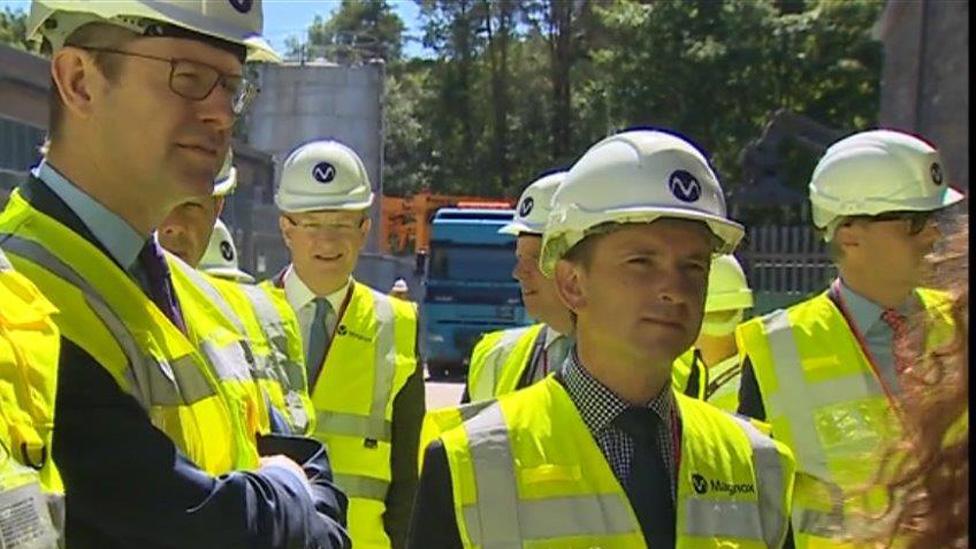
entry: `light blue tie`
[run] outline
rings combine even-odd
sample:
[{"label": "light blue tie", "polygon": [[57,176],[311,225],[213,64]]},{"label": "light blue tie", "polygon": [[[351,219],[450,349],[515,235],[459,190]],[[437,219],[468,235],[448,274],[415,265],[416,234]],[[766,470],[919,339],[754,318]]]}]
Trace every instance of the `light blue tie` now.
[{"label": "light blue tie", "polygon": [[310,393],[314,386],[323,364],[331,335],[330,327],[327,321],[333,309],[327,299],[319,297],[314,299],[315,311],[310,328],[309,339],[306,356],[306,364],[308,372],[308,383]]}]

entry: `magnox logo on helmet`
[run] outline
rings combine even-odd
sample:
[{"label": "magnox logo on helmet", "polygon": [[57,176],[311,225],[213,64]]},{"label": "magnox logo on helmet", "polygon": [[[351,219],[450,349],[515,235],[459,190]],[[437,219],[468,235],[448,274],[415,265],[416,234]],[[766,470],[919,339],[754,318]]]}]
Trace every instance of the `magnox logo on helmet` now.
[{"label": "magnox logo on helmet", "polygon": [[232,247],[230,243],[226,241],[222,241],[220,244],[220,252],[222,257],[227,261],[234,261],[234,253]]},{"label": "magnox logo on helmet", "polygon": [[519,208],[519,215],[522,217],[526,217],[531,213],[534,206],[534,201],[532,197],[526,197],[522,202]]},{"label": "magnox logo on helmet", "polygon": [[676,170],[670,175],[668,184],[671,191],[674,196],[681,201],[690,203],[699,200],[701,196],[701,186],[697,179],[689,172],[685,170]]},{"label": "magnox logo on helmet", "polygon": [[336,170],[334,166],[327,162],[320,162],[314,166],[312,174],[315,179],[321,183],[326,184],[334,180],[336,175]]},{"label": "magnox logo on helmet", "polygon": [[939,163],[932,163],[930,169],[930,173],[933,183],[937,186],[942,184],[943,180],[943,176],[941,168]]},{"label": "magnox logo on helmet", "polygon": [[232,7],[240,13],[245,14],[251,10],[253,6],[253,0],[228,0]]}]

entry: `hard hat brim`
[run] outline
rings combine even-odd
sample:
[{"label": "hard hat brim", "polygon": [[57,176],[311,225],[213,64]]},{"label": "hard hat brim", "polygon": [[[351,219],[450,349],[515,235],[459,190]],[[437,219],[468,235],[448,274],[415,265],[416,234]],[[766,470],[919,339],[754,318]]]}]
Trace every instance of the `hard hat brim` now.
[{"label": "hard hat brim", "polygon": [[496,232],[499,234],[504,234],[516,236],[525,233],[537,235],[542,235],[545,227],[544,224],[529,224],[522,221],[514,221],[505,225]]},{"label": "hard hat brim", "polygon": [[369,209],[373,205],[375,193],[371,193],[369,198],[363,201],[349,202],[338,202],[334,203],[324,202],[321,197],[310,196],[306,199],[301,199],[281,200],[279,195],[275,197],[275,203],[279,210],[286,213],[299,213],[303,212],[336,210],[347,211],[361,211]]},{"label": "hard hat brim", "polygon": [[238,269],[223,267],[204,268],[203,270],[205,273],[221,278],[225,278],[232,279],[238,282],[242,282],[252,284],[255,282],[255,278],[251,275]]},{"label": "hard hat brim", "polygon": [[707,295],[704,309],[705,313],[721,311],[746,309],[754,306],[754,301],[752,292],[748,289],[743,289],[736,292],[728,292],[717,295]]},{"label": "hard hat brim", "polygon": [[216,183],[213,188],[212,196],[217,197],[225,196],[233,192],[237,184],[237,175],[236,168],[231,167],[230,175],[224,179]]}]

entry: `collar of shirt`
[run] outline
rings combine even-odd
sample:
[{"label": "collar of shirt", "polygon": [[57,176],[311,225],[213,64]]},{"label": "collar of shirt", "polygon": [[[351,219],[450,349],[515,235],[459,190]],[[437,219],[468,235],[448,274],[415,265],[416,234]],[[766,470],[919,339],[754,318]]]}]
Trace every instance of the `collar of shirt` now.
[{"label": "collar of shirt", "polygon": [[32,170],[32,174],[51,189],[78,217],[118,264],[127,269],[131,269],[147,240],[118,215],[111,211],[73,184],[43,159],[40,164]]},{"label": "collar of shirt", "polygon": [[[567,392],[579,411],[582,418],[588,429],[594,435],[611,426],[614,419],[630,405],[589,373],[581,363],[574,345],[562,369],[562,379]],[[661,419],[664,425],[670,425],[671,421],[670,417],[674,399],[669,380],[660,393],[646,405]]]},{"label": "collar of shirt", "polygon": [[552,328],[548,325],[546,325],[545,330],[546,331],[544,344],[544,348],[548,349],[558,338],[566,336],[562,334]]},{"label": "collar of shirt", "polygon": [[[314,299],[318,297],[300,278],[293,266],[289,266],[284,276],[284,288],[287,300],[295,311],[299,311],[307,305],[311,304]],[[326,296],[325,297],[337,315],[347,292],[352,282],[351,276],[344,285],[338,290]]]},{"label": "collar of shirt", "polygon": [[[839,286],[844,303],[858,330],[863,334],[868,334],[880,321],[886,329],[888,327],[880,320],[884,308],[858,293],[845,284],[841,278]],[[910,297],[907,301],[896,309],[903,314],[908,314],[914,298]]]}]

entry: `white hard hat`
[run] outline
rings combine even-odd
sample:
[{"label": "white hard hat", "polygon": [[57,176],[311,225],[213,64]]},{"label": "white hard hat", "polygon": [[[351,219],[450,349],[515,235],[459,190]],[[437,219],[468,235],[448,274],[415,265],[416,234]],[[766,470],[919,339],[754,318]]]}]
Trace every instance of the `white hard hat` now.
[{"label": "white hard hat", "polygon": [[280,62],[280,58],[273,49],[261,36],[263,21],[261,0],[33,0],[27,24],[27,34],[30,39],[44,38],[50,43],[52,51],[57,51],[74,31],[87,23],[102,22],[124,27],[140,35],[158,35],[159,23],[220,39],[246,48],[248,61],[263,61]]},{"label": "white hard hat", "polygon": [[275,204],[282,212],[298,212],[320,210],[364,210],[370,207],[374,198],[366,168],[358,154],[346,145],[334,140],[321,140],[307,143],[292,151],[284,162],[279,185],[275,195]]},{"label": "white hard hat", "polygon": [[809,186],[814,225],[825,230],[825,240],[831,240],[837,224],[843,217],[861,215],[871,216],[890,211],[930,211],[940,209],[960,201],[964,195],[949,186],[939,152],[924,140],[902,132],[887,130],[873,130],[855,134],[838,141],[829,147],[815,168]]},{"label": "white hard hat", "polygon": [[550,210],[551,199],[556,190],[565,178],[567,171],[558,171],[546,174],[532,182],[521,194],[513,221],[502,227],[498,232],[502,234],[518,235],[524,233],[542,235]]},{"label": "white hard hat", "polygon": [[247,283],[254,283],[255,279],[249,274],[239,269],[237,251],[230,232],[224,223],[218,218],[215,224],[207,247],[198,267],[198,269],[219,278],[230,279]]},{"label": "white hard hat", "polygon": [[689,142],[673,134],[658,130],[632,130],[610,136],[595,144],[574,164],[553,196],[542,244],[540,269],[547,276],[551,276],[557,261],[586,236],[588,230],[608,222],[625,223],[629,222],[648,223],[663,217],[703,221],[721,243],[715,253],[730,253],[743,237],[743,226],[727,218],[725,200],[717,177],[702,154]]},{"label": "white hard hat", "polygon": [[237,171],[233,164],[233,152],[229,148],[221,169],[214,181],[214,186],[212,194],[215,197],[220,197],[228,195],[232,193],[236,187],[237,183]]},{"label": "white hard hat", "polygon": [[713,256],[709,275],[706,301],[704,311],[707,313],[728,310],[736,310],[749,308],[753,306],[753,296],[742,267],[732,253]]},{"label": "white hard hat", "polygon": [[391,292],[394,291],[407,292],[409,291],[408,286],[406,282],[403,278],[397,278],[391,288]]}]

